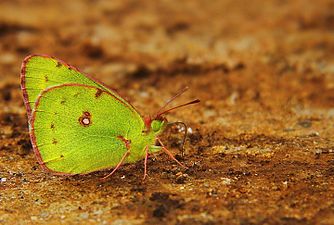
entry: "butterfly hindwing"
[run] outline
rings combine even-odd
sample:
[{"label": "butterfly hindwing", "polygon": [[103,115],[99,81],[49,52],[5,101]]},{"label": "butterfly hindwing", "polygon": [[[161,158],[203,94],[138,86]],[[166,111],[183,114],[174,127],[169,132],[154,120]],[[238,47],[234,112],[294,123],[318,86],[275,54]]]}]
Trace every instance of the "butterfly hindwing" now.
[{"label": "butterfly hindwing", "polygon": [[120,160],[126,149],[124,142],[120,137],[126,138],[136,134],[140,134],[143,129],[144,125],[143,121],[138,113],[113,94],[93,86],[74,84],[64,84],[45,89],[39,96],[34,107],[31,120],[31,133],[34,149],[39,159],[40,163],[49,169],[58,173],[73,174],[86,173],[115,166]]}]

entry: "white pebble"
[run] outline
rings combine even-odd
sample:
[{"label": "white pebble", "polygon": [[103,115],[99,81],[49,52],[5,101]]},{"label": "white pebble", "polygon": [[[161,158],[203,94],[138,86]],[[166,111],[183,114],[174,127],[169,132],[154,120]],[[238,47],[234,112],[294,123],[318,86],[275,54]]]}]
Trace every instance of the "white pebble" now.
[{"label": "white pebble", "polygon": [[221,179],[223,184],[228,185],[230,185],[232,181],[230,178],[226,178],[222,177]]}]

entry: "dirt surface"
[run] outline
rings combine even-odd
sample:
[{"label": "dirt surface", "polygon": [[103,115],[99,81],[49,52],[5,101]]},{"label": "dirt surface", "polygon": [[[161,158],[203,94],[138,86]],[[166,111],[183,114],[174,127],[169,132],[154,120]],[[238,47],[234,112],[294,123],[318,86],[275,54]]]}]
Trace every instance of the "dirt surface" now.
[{"label": "dirt surface", "polygon": [[[0,186],[0,224],[60,224],[206,224],[334,224],[334,142],[334,9],[334,1],[259,1],[131,1],[46,1],[2,0],[0,7]],[[165,154],[152,155],[148,163],[149,178],[143,182],[143,161],[122,167],[118,172],[104,183],[99,179],[109,172],[102,171],[83,176],[64,177],[54,176],[41,170],[32,151],[28,134],[26,113],[21,96],[19,75],[21,60],[30,53],[44,53],[60,58],[116,88],[144,115],[154,112],[184,85],[191,87],[185,95],[175,101],[174,106],[196,98],[201,99],[201,104],[170,113],[168,121],[184,121],[192,131],[187,138],[185,158],[181,159],[179,149],[182,135],[176,127],[162,134],[163,141],[189,169],[182,169]]]}]

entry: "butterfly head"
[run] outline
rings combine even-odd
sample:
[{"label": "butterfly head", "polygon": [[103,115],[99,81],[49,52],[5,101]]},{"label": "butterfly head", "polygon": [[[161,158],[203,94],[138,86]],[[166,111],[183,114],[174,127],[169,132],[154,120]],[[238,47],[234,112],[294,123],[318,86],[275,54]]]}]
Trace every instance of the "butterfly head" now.
[{"label": "butterfly head", "polygon": [[154,116],[149,116],[144,118],[144,121],[146,129],[145,131],[146,133],[151,132],[157,134],[163,131],[166,126],[167,126],[168,122],[165,116],[165,115],[174,110],[182,107],[198,103],[200,102],[199,98],[192,101],[167,109],[166,108],[175,98],[179,96],[187,90],[188,90],[188,87],[186,87],[182,89],[179,92],[166,102]]},{"label": "butterfly head", "polygon": [[157,134],[164,130],[164,129],[167,125],[168,122],[165,116],[153,117],[149,116],[144,119],[146,130],[146,131],[150,131],[156,134]]}]

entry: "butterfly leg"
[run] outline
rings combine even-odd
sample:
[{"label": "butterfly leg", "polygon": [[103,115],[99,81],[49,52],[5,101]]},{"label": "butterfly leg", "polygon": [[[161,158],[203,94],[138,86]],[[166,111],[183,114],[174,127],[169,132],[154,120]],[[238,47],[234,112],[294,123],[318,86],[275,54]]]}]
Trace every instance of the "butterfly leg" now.
[{"label": "butterfly leg", "polygon": [[118,136],[118,138],[124,142],[127,149],[127,150],[123,155],[120,161],[116,166],[111,173],[106,176],[101,179],[104,180],[109,177],[113,175],[125,160],[130,154],[131,150],[130,152],[130,145],[131,141],[126,139],[122,136]]},{"label": "butterfly leg", "polygon": [[166,154],[167,152],[167,155],[175,161],[182,167],[187,169],[189,167],[187,167],[177,160],[172,154],[163,144],[159,138],[155,139],[159,142],[162,148],[162,151],[163,149]]},{"label": "butterfly leg", "polygon": [[148,177],[147,170],[147,165],[148,155],[148,151],[149,147],[147,145],[145,148],[145,153],[144,168],[144,174],[143,179],[144,181],[147,175]]}]

